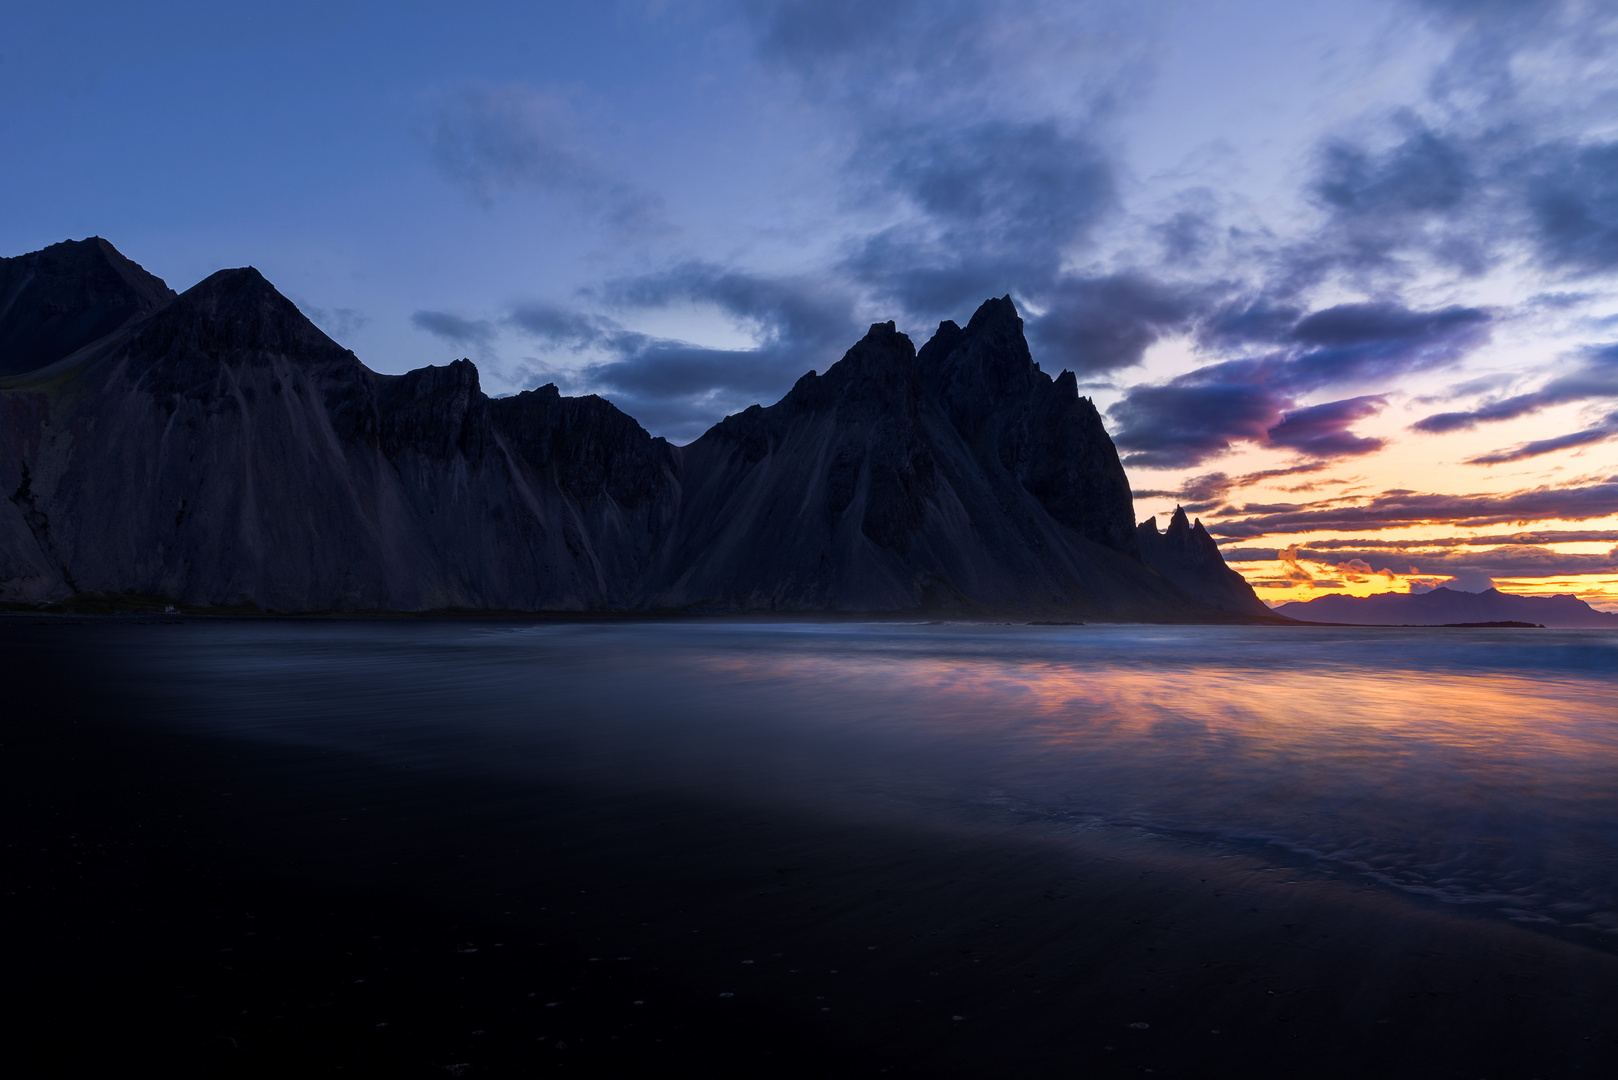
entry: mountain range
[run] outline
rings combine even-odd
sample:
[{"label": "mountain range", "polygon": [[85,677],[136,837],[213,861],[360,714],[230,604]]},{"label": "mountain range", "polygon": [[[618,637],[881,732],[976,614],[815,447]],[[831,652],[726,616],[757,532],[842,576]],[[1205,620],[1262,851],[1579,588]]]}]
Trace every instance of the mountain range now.
[{"label": "mountain range", "polygon": [[1361,625],[1422,625],[1429,626],[1508,621],[1531,623],[1550,628],[1618,628],[1618,614],[1599,611],[1570,593],[1539,598],[1502,593],[1493,588],[1480,593],[1461,592],[1442,587],[1421,593],[1386,593],[1367,596],[1331,595],[1278,606],[1276,612],[1296,620]]},{"label": "mountain range", "polygon": [[688,446],[671,446],[599,396],[566,397],[552,384],[501,399],[486,396],[468,359],[391,376],[374,372],[326,335],[253,268],[220,271],[178,295],[98,237],[0,261],[0,505],[0,600],[29,603],[133,593],[196,607],[250,605],[273,611],[442,610],[669,612],[925,612],[1166,621],[1278,620],[1224,562],[1206,531],[1177,514],[1164,534],[1133,521],[1129,484],[1097,411],[1066,370],[1053,379],[1033,361],[1011,298],[987,300],[964,327],[946,321],[920,350],[890,322],[877,324],[825,373],[807,372],[779,403],[730,415]]}]

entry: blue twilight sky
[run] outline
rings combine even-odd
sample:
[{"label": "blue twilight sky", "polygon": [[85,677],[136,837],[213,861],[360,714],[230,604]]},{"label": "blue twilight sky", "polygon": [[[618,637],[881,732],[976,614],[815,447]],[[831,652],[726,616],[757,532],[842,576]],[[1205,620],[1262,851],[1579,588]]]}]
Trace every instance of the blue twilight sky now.
[{"label": "blue twilight sky", "polygon": [[870,322],[892,318],[920,344],[944,317],[963,322],[986,296],[1012,294],[1045,370],[1076,369],[1124,453],[1142,517],[1183,502],[1203,515],[1267,598],[1450,584],[1578,593],[1609,607],[1618,594],[1618,3],[1569,0],[1142,0],[1138,2],[633,0],[599,3],[9,3],[0,56],[0,255],[98,233],[179,290],[222,267],[252,264],[372,368],[389,373],[469,355],[493,394],[555,381],[568,393],[598,392],[675,442],[835,361]]}]

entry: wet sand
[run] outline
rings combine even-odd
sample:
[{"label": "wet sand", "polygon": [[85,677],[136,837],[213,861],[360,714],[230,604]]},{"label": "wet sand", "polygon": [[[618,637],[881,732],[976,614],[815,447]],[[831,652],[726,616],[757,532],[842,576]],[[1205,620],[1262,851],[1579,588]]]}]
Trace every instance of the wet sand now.
[{"label": "wet sand", "polygon": [[351,753],[183,733],[142,722],[150,701],[129,699],[100,675],[85,634],[68,621],[0,620],[0,656],[8,703],[0,727],[5,1053],[29,1075],[106,1075],[138,1068],[173,1075],[1041,1076],[1592,1077],[1618,1075],[1618,956],[1591,946],[1244,852],[1107,830],[1067,834],[1007,825],[954,826],[890,816],[852,819],[788,808],[742,814],[728,799],[496,778],[484,772],[399,766]]}]

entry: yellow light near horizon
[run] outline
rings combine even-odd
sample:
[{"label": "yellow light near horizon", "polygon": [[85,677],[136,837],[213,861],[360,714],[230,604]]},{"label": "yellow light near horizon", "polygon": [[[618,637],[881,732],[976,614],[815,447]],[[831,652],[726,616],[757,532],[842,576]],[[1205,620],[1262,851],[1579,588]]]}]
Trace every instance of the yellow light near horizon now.
[{"label": "yellow light near horizon", "polygon": [[[1408,593],[1413,585],[1443,585],[1445,580],[1442,575],[1333,575],[1331,567],[1319,566],[1319,580],[1341,581],[1340,588],[1287,581],[1279,571],[1283,564],[1276,562],[1247,562],[1229,564],[1249,581],[1261,599],[1272,606],[1329,595],[1368,596],[1391,592]],[[1571,594],[1601,610],[1618,612],[1618,576],[1611,573],[1537,578],[1495,578],[1495,587],[1502,593],[1532,596]],[[1305,566],[1316,567],[1308,560],[1304,560]]]}]

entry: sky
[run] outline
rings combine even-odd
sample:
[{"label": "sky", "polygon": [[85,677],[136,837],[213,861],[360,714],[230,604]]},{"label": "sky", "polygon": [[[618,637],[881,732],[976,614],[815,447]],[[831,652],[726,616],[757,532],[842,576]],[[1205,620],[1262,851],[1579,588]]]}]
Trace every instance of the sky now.
[{"label": "sky", "polygon": [[944,318],[963,323],[986,297],[1012,295],[1043,370],[1074,370],[1120,448],[1142,519],[1186,506],[1270,604],[1322,595],[1451,588],[1578,596],[1618,611],[1618,0],[1112,0],[689,0],[581,3],[102,2],[0,3],[0,255],[97,234],[179,290],[224,267],[252,265],[374,370],[392,373],[469,356],[492,395],[554,382],[567,394],[599,393],[671,442],[686,443],[729,412],[778,399],[804,371],[826,369],[874,322],[894,319],[920,346]]}]

